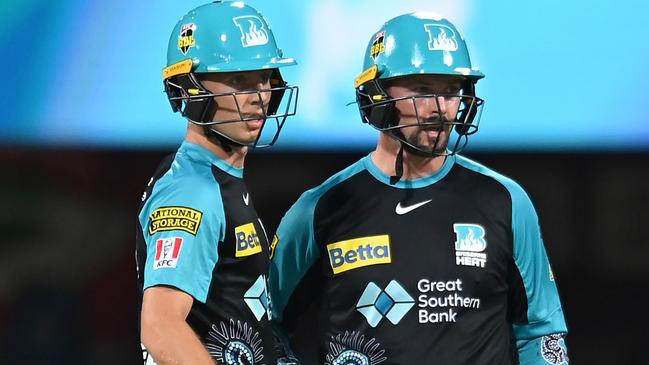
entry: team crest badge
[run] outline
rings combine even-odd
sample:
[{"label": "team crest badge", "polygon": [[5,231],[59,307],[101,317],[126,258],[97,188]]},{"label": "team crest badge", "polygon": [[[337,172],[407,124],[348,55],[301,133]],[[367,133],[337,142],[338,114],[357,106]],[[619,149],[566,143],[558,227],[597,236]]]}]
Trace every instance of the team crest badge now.
[{"label": "team crest badge", "polygon": [[269,39],[269,34],[262,20],[256,16],[240,16],[232,19],[236,26],[238,27],[241,34],[241,40],[243,48],[247,47],[264,45],[268,43]]},{"label": "team crest badge", "polygon": [[383,31],[376,34],[375,35],[370,51],[370,55],[373,59],[377,58],[379,54],[385,51],[385,42],[384,44],[385,36],[385,31]]},{"label": "team crest badge", "polygon": [[196,30],[196,24],[192,23],[182,25],[180,34],[178,40],[178,48],[185,56],[190,48],[195,46],[194,34]]},{"label": "team crest badge", "polygon": [[475,224],[457,223],[453,225],[453,229],[456,236],[455,246],[456,254],[456,265],[477,267],[484,268],[487,260],[487,254],[483,252],[486,250],[487,244],[485,237],[485,229],[481,225]]},{"label": "team crest badge", "polygon": [[456,38],[456,34],[453,29],[447,26],[439,24],[425,24],[424,27],[429,36],[428,49],[434,51],[458,51],[458,42]]}]

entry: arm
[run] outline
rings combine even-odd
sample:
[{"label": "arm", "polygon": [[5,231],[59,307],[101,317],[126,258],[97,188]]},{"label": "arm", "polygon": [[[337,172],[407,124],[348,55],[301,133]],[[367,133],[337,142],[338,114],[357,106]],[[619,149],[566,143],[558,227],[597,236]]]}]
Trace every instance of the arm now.
[{"label": "arm", "polygon": [[271,247],[271,262],[269,270],[269,292],[272,303],[272,315],[273,327],[280,346],[279,352],[282,356],[295,360],[288,340],[296,321],[315,297],[312,292],[315,288],[311,284],[310,278],[307,274],[320,257],[320,253],[315,243],[313,228],[313,219],[314,209],[317,197],[307,191],[284,216],[278,228]]},{"label": "arm", "polygon": [[555,281],[541,235],[537,214],[528,196],[522,189],[512,189],[512,203],[513,247],[514,263],[511,287],[510,305],[513,313],[513,330],[520,363],[526,365],[568,364],[567,351],[564,340],[567,330]]},{"label": "arm", "polygon": [[215,363],[199,339],[185,320],[193,304],[193,297],[177,289],[163,286],[155,286],[145,290],[143,299],[141,319],[141,336],[142,342],[158,365],[179,364],[214,365]]}]

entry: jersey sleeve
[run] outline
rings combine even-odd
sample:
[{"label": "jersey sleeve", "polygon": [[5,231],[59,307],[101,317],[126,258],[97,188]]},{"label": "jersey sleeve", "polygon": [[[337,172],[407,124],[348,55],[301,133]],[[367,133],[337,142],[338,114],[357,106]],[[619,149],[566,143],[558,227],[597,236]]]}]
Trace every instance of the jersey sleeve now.
[{"label": "jersey sleeve", "polygon": [[284,311],[294,291],[307,272],[321,255],[315,242],[313,222],[315,206],[317,201],[317,196],[311,191],[306,191],[289,210],[282,219],[273,240],[271,252],[271,261],[269,273],[269,290],[272,303],[272,317],[275,322],[282,322]]},{"label": "jersey sleeve", "polygon": [[539,364],[568,364],[567,350],[564,341],[567,330],[555,281],[541,235],[537,214],[531,201],[523,189],[518,186],[510,187],[512,198],[513,254],[515,268],[519,273],[518,297],[509,304],[516,307],[513,312],[519,313],[513,319],[513,331],[518,351],[520,364],[524,365]]},{"label": "jersey sleeve", "polygon": [[147,248],[146,263],[144,269],[144,288],[160,285],[173,286],[189,294],[198,301],[205,303],[210,285],[213,271],[218,260],[218,243],[223,240],[225,233],[225,218],[223,205],[218,184],[200,179],[182,179],[170,183],[163,177],[154,187],[152,193],[140,213],[139,218]]}]

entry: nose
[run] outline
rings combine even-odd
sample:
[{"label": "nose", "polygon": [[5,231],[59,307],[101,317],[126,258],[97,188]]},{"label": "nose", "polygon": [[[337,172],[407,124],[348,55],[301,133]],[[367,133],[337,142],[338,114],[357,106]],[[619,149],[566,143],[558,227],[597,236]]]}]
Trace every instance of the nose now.
[{"label": "nose", "polygon": [[420,118],[424,120],[431,119],[436,119],[441,117],[445,115],[447,111],[447,99],[443,96],[433,96],[429,97],[418,98],[417,110]]},{"label": "nose", "polygon": [[263,108],[268,105],[271,98],[271,91],[262,91],[270,89],[270,81],[262,82],[257,84],[255,88],[257,92],[251,94],[252,100],[252,104]]}]

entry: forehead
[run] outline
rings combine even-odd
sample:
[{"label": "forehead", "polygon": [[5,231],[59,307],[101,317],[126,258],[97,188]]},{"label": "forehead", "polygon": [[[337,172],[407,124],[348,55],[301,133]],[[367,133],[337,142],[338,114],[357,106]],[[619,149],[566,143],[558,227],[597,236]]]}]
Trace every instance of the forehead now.
[{"label": "forehead", "polygon": [[441,87],[460,84],[464,81],[463,77],[451,75],[420,74],[416,75],[410,75],[397,77],[386,80],[385,83],[387,87],[391,87],[395,86],[400,87],[408,87],[414,85],[428,85],[434,87]]},{"label": "forehead", "polygon": [[197,74],[200,80],[207,81],[213,81],[217,82],[225,80],[237,76],[241,76],[253,78],[268,76],[272,71],[272,69],[264,69],[262,70],[243,71],[231,72],[219,72],[201,73]]}]

